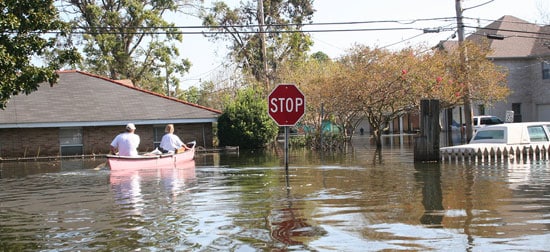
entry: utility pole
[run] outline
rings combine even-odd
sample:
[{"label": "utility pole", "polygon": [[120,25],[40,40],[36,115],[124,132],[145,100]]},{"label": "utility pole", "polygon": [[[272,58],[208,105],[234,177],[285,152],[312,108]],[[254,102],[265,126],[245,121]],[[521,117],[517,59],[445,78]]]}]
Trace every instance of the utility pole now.
[{"label": "utility pole", "polygon": [[[464,39],[464,28],[461,1],[463,0],[455,0],[455,4],[457,19],[457,25],[458,41],[460,53],[461,61],[461,70],[459,74],[464,75],[468,74],[465,72],[467,62],[465,53],[463,47],[462,47]],[[465,81],[464,91],[463,98],[464,111],[466,130],[466,140],[467,142],[471,139],[473,134],[472,115],[472,108],[470,96],[470,91],[469,82]]]},{"label": "utility pole", "polygon": [[258,13],[259,31],[261,52],[263,72],[263,75],[266,87],[266,93],[268,89],[269,91],[269,81],[268,72],[267,65],[268,67],[267,61],[266,42],[264,25],[265,25],[264,21],[265,17],[264,13],[263,0],[257,0],[258,2],[257,9],[258,7]]},{"label": "utility pole", "polygon": [[166,80],[167,96],[170,97],[170,76],[167,66],[165,70]]}]

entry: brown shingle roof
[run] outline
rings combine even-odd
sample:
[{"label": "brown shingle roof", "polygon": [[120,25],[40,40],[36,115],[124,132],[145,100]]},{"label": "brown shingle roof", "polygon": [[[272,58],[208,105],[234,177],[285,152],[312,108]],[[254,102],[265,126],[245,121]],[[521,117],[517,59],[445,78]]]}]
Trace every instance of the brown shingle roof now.
[{"label": "brown shingle roof", "polygon": [[499,35],[505,38],[502,40],[498,40],[492,39],[488,40],[493,51],[490,57],[499,58],[520,58],[546,56],[550,55],[550,49],[543,44],[550,39],[550,35],[548,26],[542,27],[512,16],[507,15],[478,30],[473,34],[465,39],[478,41],[487,39],[485,35]]},{"label": "brown shingle roof", "polygon": [[47,84],[42,84],[38,90],[27,95],[20,95],[12,97],[4,111],[0,110],[0,128],[27,127],[49,127],[123,125],[127,122],[133,122],[141,124],[159,124],[169,121],[174,123],[215,122],[221,112],[213,109],[186,102],[176,99],[123,84],[117,81],[87,73],[73,70],[74,71],[59,71],[59,81],[51,87]]}]

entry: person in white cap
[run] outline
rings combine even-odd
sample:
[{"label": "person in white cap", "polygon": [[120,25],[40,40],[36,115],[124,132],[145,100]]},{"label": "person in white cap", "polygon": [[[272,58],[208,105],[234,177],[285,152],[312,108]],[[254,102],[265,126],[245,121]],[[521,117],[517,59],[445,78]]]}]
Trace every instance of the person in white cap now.
[{"label": "person in white cap", "polygon": [[128,123],[126,126],[126,131],[117,135],[112,142],[110,146],[110,150],[115,155],[118,149],[118,156],[137,156],[138,154],[137,149],[140,143],[140,137],[134,133],[136,129],[135,125],[132,123]]}]

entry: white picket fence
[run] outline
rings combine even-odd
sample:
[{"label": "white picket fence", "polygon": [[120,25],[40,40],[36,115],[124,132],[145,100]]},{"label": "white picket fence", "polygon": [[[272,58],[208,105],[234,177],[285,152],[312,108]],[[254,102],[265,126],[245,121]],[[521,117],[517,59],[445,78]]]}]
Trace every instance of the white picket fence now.
[{"label": "white picket fence", "polygon": [[456,150],[448,151],[450,150],[440,151],[441,161],[449,163],[504,163],[502,162],[511,163],[524,163],[534,161],[542,161],[549,160],[550,156],[550,145],[548,146],[519,146],[493,149],[493,148],[488,149],[468,150],[462,151]]}]

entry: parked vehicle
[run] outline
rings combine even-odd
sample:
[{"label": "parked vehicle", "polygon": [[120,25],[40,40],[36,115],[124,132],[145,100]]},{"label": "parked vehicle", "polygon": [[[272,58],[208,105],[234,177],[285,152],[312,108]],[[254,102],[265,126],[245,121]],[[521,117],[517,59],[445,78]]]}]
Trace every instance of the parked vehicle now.
[{"label": "parked vehicle", "polygon": [[499,149],[501,150],[513,148],[514,150],[517,148],[523,149],[524,147],[541,148],[544,146],[547,150],[550,145],[550,122],[525,122],[523,123],[506,123],[494,125],[489,125],[478,129],[468,144],[440,148],[440,152],[459,152],[474,151],[495,150]]},{"label": "parked vehicle", "polygon": [[474,116],[472,121],[474,129],[476,130],[485,126],[490,125],[502,124],[505,122],[499,118],[500,117],[489,115],[483,115],[481,116]]}]

